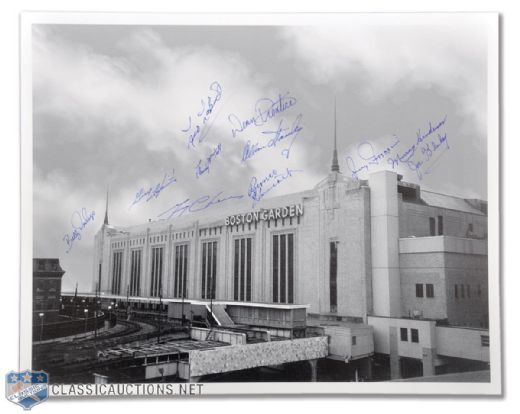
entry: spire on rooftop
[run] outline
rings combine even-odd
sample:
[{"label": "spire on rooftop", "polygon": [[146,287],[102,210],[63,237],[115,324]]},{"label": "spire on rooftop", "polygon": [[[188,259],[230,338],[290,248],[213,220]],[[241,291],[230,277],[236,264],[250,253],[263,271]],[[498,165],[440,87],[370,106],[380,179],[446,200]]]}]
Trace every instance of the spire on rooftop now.
[{"label": "spire on rooftop", "polygon": [[340,172],[337,153],[337,136],[336,115],[336,98],[334,101],[334,144],[332,161],[331,170],[333,172]]},{"label": "spire on rooftop", "polygon": [[106,208],[105,212],[104,225],[108,225],[109,224],[108,217],[108,190],[107,188],[106,201]]}]

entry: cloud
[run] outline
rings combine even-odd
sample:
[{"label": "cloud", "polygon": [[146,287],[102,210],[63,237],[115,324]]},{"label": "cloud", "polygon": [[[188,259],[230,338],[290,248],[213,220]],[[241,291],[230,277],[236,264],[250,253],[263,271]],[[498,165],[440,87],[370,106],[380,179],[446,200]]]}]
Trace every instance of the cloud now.
[{"label": "cloud", "polygon": [[486,67],[487,63],[486,42],[486,26],[460,19],[450,25],[440,21],[438,25],[394,24],[351,24],[298,27],[285,27],[281,35],[287,42],[285,54],[296,56],[297,67],[306,74],[313,83],[330,85],[337,89],[358,91],[365,101],[392,100],[394,91],[410,91],[416,88],[430,89],[434,87],[458,101],[460,115],[470,117],[470,123],[477,123],[480,131],[486,131],[487,98],[486,93],[487,76]]},{"label": "cloud", "polygon": [[[276,97],[279,91],[271,76],[256,70],[241,55],[215,47],[169,46],[155,30],[129,29],[128,34],[111,47],[111,53],[103,53],[85,43],[71,40],[60,26],[35,26],[33,34],[34,156],[35,169],[34,180],[34,247],[36,255],[65,257],[71,265],[70,271],[88,287],[91,266],[78,266],[80,254],[89,263],[94,234],[103,222],[105,189],[110,185],[110,221],[121,226],[146,222],[175,203],[224,190],[246,192],[251,176],[263,177],[271,170],[286,165],[290,168],[302,167],[309,156],[305,147],[294,148],[293,160],[283,160],[278,151],[258,155],[254,161],[241,165],[242,148],[247,140],[264,138],[258,129],[233,137],[227,115],[232,112],[243,119],[252,115],[256,100],[262,97]],[[210,85],[217,80],[223,88],[222,99],[211,120],[211,128],[204,142],[197,144],[195,149],[188,149],[186,133],[182,132],[188,123],[189,116],[200,112],[201,102],[211,95]],[[70,254],[64,256],[63,235],[70,231],[70,214],[83,207],[96,212],[96,219]],[[178,181],[164,190],[160,198],[130,207],[138,189],[153,187],[161,181],[165,173],[173,170]],[[199,179],[194,175],[197,161],[209,155],[218,142],[222,144],[222,157],[212,164],[211,173]],[[295,178],[290,191],[307,189],[310,183],[320,179],[305,171]],[[296,118],[297,112],[287,111],[284,122],[290,123]],[[266,128],[275,128],[279,118],[266,124]],[[281,188],[272,192],[273,196],[285,190]]]}]

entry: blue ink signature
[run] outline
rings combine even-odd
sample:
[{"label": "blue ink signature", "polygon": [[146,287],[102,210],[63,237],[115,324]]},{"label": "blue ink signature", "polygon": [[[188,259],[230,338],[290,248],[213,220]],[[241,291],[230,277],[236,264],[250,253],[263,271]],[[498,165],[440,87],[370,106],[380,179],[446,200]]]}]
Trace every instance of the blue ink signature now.
[{"label": "blue ink signature", "polygon": [[209,175],[211,164],[214,158],[216,158],[221,152],[222,146],[220,142],[213,150],[211,154],[203,160],[199,160],[198,163],[195,168],[195,172],[196,178],[198,178],[203,174],[208,173]]},{"label": "blue ink signature", "polygon": [[278,171],[274,169],[268,174],[264,177],[260,179],[253,177],[251,179],[248,190],[248,195],[253,201],[253,207],[268,193],[279,185],[283,182],[292,177],[295,173],[304,171],[302,170],[297,170],[286,168],[285,171],[279,173]]},{"label": "blue ink signature", "polygon": [[75,210],[72,215],[70,220],[73,230],[71,234],[65,234],[62,240],[66,243],[67,247],[66,252],[68,254],[72,248],[75,241],[77,240],[81,240],[81,233],[88,223],[94,220],[95,216],[95,211],[87,212],[86,208],[82,208],[80,212]]},{"label": "blue ink signature", "polygon": [[303,114],[299,114],[290,128],[283,128],[282,126],[285,119],[281,119],[277,128],[275,131],[262,131],[263,134],[269,135],[273,135],[266,145],[261,145],[257,142],[253,145],[249,139],[244,147],[242,157],[242,163],[253,157],[257,153],[263,149],[276,147],[278,143],[290,137],[292,137],[288,146],[281,151],[281,155],[288,159],[290,155],[290,151],[295,140],[301,130],[303,130],[303,126],[300,126],[300,122]]},{"label": "blue ink signature", "polygon": [[232,126],[231,132],[233,137],[236,137],[237,133],[242,132],[252,125],[260,126],[266,123],[271,119],[284,112],[295,105],[297,102],[296,98],[292,96],[288,92],[284,95],[279,94],[275,100],[268,98],[260,98],[255,104],[254,115],[242,121],[236,114],[231,114],[228,116],[228,120]]},{"label": "blue ink signature", "polygon": [[268,147],[265,145],[260,145],[258,141],[254,144],[252,144],[250,140],[248,140],[245,145],[243,150],[242,159],[242,163],[253,157],[255,154]]},{"label": "blue ink signature", "polygon": [[165,220],[175,217],[180,217],[187,213],[192,213],[204,210],[214,205],[220,204],[230,200],[235,200],[242,199],[244,195],[239,195],[221,196],[223,193],[223,190],[213,196],[205,195],[194,200],[188,199],[176,204],[159,214],[158,216]]},{"label": "blue ink signature", "polygon": [[135,198],[130,207],[130,208],[144,199],[147,202],[154,198],[158,198],[161,192],[167,187],[173,183],[177,181],[175,177],[175,171],[173,168],[171,174],[167,173],[164,174],[162,181],[158,183],[154,186],[147,189],[142,188],[135,194]]},{"label": "blue ink signature", "polygon": [[[410,170],[415,172],[419,180],[422,180],[424,174],[430,174],[433,170],[435,165],[439,159],[450,147],[448,141],[447,133],[438,132],[440,128],[446,123],[447,115],[439,123],[433,126],[430,121],[428,131],[423,134],[419,130],[416,135],[416,142],[405,150],[402,154],[397,153],[395,157],[390,157],[387,161],[390,166],[394,169],[401,164],[407,166]],[[432,134],[437,131],[436,137]]]},{"label": "blue ink signature", "polygon": [[210,84],[209,91],[214,92],[214,96],[209,96],[205,99],[201,99],[201,109],[196,114],[194,122],[192,118],[191,114],[188,119],[188,126],[180,131],[187,133],[188,143],[188,148],[193,148],[196,144],[196,138],[198,143],[202,142],[209,131],[212,124],[208,124],[216,104],[222,97],[222,86],[216,81]]},{"label": "blue ink signature", "polygon": [[377,153],[372,143],[365,141],[359,144],[357,148],[357,154],[360,158],[366,162],[357,167],[355,161],[351,156],[347,156],[346,159],[347,167],[351,172],[354,179],[359,179],[358,173],[365,171],[368,171],[371,165],[378,165],[386,156],[390,154],[393,148],[399,144],[399,140],[397,138],[392,144],[387,147],[382,151]]},{"label": "blue ink signature", "polygon": [[276,147],[277,144],[288,137],[293,137],[289,144],[288,148],[282,149],[281,153],[285,158],[289,158],[291,148],[298,134],[303,128],[299,123],[300,123],[303,114],[299,114],[296,118],[291,127],[292,128],[282,128],[282,124],[285,119],[281,119],[276,131],[263,131],[264,134],[270,134],[274,135],[268,142],[268,147]]},{"label": "blue ink signature", "polygon": [[433,127],[431,122],[429,122],[429,127],[427,132],[423,134],[422,134],[420,129],[416,132],[417,143],[421,143],[422,141],[441,128],[445,124],[447,119],[447,115],[445,115],[445,116],[440,122],[435,125],[433,125]]}]

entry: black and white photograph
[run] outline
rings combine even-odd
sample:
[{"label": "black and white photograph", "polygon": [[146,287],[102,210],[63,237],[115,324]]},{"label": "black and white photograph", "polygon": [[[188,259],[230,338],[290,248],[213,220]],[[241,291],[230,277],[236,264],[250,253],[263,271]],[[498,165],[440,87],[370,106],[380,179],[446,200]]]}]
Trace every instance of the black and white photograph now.
[{"label": "black and white photograph", "polygon": [[[299,393],[499,394],[501,387],[501,350],[498,248],[498,14],[492,13],[149,15],[132,14],[28,13],[22,16],[22,298],[20,358],[32,371],[33,382],[48,380],[49,394],[73,396],[100,395],[115,384],[127,395]],[[23,372],[13,378],[12,387],[23,385]]]}]

